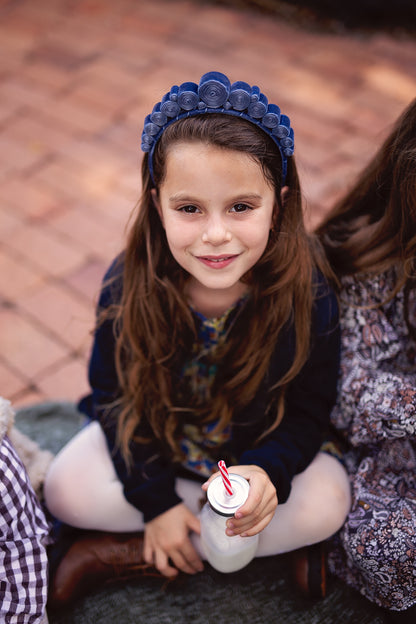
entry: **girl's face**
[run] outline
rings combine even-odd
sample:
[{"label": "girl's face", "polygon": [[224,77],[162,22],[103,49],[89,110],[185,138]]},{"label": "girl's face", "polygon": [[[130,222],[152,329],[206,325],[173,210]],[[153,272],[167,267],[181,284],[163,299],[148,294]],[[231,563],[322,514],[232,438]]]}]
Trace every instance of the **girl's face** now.
[{"label": "girl's face", "polygon": [[238,151],[223,149],[200,142],[175,143],[169,150],[166,161],[166,174],[157,194],[153,190],[153,198],[158,209],[172,255],[181,266],[191,277],[188,294],[193,305],[201,312],[217,314],[226,309],[244,293],[247,287],[240,280],[257,262],[265,250],[272,225],[275,206],[275,193],[270,183],[264,176],[260,166],[249,155]]}]

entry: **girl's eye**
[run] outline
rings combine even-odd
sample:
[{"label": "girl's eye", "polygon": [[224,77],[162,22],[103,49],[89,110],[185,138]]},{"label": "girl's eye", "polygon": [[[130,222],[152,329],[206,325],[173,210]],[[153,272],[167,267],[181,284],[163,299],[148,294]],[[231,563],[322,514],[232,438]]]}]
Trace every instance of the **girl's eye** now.
[{"label": "girl's eye", "polygon": [[181,213],[182,212],[189,214],[194,214],[198,212],[199,212],[199,210],[196,206],[192,205],[184,205],[186,206],[182,206],[178,209]]},{"label": "girl's eye", "polygon": [[251,210],[251,207],[248,205],[244,203],[237,203],[231,208],[231,212],[241,213],[246,211]]}]

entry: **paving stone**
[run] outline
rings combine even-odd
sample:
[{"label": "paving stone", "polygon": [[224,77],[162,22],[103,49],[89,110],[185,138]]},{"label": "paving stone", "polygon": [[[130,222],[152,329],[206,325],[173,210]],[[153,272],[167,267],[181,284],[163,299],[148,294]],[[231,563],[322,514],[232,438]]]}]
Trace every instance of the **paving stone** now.
[{"label": "paving stone", "polygon": [[68,354],[68,350],[54,340],[50,335],[45,333],[16,310],[1,308],[0,313],[0,343],[2,347],[2,361],[8,364],[24,377],[30,380],[34,380],[38,374],[51,366],[59,366],[59,362]]}]

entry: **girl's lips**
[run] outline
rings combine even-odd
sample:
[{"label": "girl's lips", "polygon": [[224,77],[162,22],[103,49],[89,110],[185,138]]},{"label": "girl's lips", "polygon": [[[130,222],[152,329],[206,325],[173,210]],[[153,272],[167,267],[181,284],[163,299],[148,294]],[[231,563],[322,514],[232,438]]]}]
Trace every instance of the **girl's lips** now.
[{"label": "girl's lips", "polygon": [[233,260],[237,258],[238,254],[230,255],[213,256],[209,255],[205,256],[196,256],[202,263],[211,268],[218,269],[224,268],[233,262]]}]

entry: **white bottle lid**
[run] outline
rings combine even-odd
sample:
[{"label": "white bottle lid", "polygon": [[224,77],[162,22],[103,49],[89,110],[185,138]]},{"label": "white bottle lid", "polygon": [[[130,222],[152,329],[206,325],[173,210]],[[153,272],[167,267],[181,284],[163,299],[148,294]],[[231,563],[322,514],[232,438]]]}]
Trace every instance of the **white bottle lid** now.
[{"label": "white bottle lid", "polygon": [[207,491],[208,502],[213,510],[220,515],[229,517],[234,516],[235,512],[242,506],[247,499],[249,492],[249,482],[243,477],[234,473],[230,472],[229,476],[233,493],[231,496],[226,492],[221,475],[214,479],[210,484]]}]

